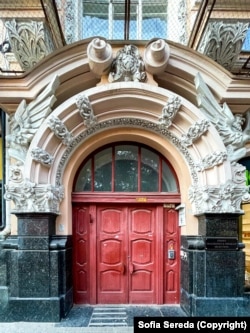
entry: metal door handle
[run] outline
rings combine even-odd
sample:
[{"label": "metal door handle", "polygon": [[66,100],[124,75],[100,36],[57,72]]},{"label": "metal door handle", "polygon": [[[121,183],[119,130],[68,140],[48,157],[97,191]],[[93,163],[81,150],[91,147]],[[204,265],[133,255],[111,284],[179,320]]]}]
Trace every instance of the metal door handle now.
[{"label": "metal door handle", "polygon": [[129,268],[130,274],[133,274],[134,270],[134,266],[133,263],[130,262],[129,264]]}]

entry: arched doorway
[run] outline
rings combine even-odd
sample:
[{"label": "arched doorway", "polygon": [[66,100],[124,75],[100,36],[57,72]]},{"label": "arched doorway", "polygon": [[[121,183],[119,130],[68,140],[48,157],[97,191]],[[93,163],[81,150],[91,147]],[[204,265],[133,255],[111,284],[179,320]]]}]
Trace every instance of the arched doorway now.
[{"label": "arched doorway", "polygon": [[93,304],[170,304],[179,303],[179,243],[178,213],[175,208],[180,202],[180,196],[178,182],[174,171],[165,158],[159,153],[144,145],[130,142],[122,142],[103,147],[94,152],[84,160],[78,171],[73,188],[72,200],[73,208],[73,229],[74,253],[73,258],[74,292],[74,302],[80,304],[88,303]]}]

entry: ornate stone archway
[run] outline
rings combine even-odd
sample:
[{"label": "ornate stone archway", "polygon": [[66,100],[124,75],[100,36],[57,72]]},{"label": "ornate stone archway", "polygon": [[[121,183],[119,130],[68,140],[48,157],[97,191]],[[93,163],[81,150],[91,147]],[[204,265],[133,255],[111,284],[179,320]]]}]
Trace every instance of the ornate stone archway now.
[{"label": "ornate stone archway", "polygon": [[[244,170],[228,157],[228,152],[219,133],[209,118],[204,115],[199,109],[183,98],[167,90],[144,83],[135,83],[123,82],[108,84],[89,89],[72,97],[52,111],[55,89],[60,85],[59,80],[56,76],[51,84],[41,93],[33,104],[43,106],[40,112],[41,118],[36,134],[32,135],[33,128],[27,135],[25,128],[12,133],[8,138],[10,143],[9,154],[19,162],[11,166],[10,182],[6,188],[6,199],[14,202],[14,212],[51,212],[64,215],[60,208],[60,203],[66,210],[70,203],[71,187],[74,171],[84,157],[74,157],[83,149],[86,141],[91,147],[91,138],[97,137],[99,133],[103,133],[104,138],[100,140],[99,144],[112,133],[123,129],[125,133],[135,133],[139,129],[145,133],[140,137],[137,133],[137,139],[144,141],[145,137],[168,157],[177,171],[178,180],[188,177],[190,181],[188,187],[182,186],[183,198],[183,203],[192,209],[192,214],[200,214],[206,212],[228,213],[235,212],[241,213],[240,206],[242,199],[247,192],[244,182]],[[18,108],[25,113],[24,107],[31,112],[33,105],[24,106],[22,102]],[[66,169],[71,178],[64,175]],[[184,168],[178,168],[181,163]],[[19,177],[16,176],[19,169]]]},{"label": "ornate stone archway", "polygon": [[[72,185],[75,174],[81,162],[90,152],[106,143],[129,139],[148,144],[166,156],[174,168],[179,179],[182,202],[186,207],[186,225],[182,227],[181,266],[183,270],[181,285],[181,304],[189,315],[204,315],[209,312],[213,315],[214,304],[226,304],[229,309],[228,315],[235,315],[236,304],[241,309],[239,314],[244,314],[243,302],[244,257],[239,239],[238,218],[242,213],[240,205],[244,196],[248,194],[243,175],[244,171],[236,162],[236,157],[244,151],[245,133],[239,122],[235,132],[229,125],[225,140],[223,129],[217,126],[209,112],[211,106],[211,97],[199,76],[196,77],[197,92],[200,99],[199,108],[180,95],[152,84],[138,81],[104,83],[93,88],[83,89],[54,107],[56,92],[60,87],[60,79],[55,75],[50,84],[31,103],[21,102],[15,114],[23,119],[21,126],[14,117],[10,125],[9,144],[8,151],[11,157],[9,180],[6,187],[6,198],[11,204],[11,210],[18,218],[18,235],[10,245],[6,238],[5,251],[10,253],[6,265],[8,272],[16,272],[16,261],[20,268],[10,281],[3,290],[6,299],[1,305],[3,309],[0,320],[9,320],[18,304],[8,298],[9,286],[15,285],[15,276],[19,282],[20,287],[17,292],[12,288],[11,297],[21,296],[19,300],[24,307],[22,320],[29,320],[33,314],[31,309],[40,308],[36,315],[44,321],[57,320],[64,316],[72,304],[72,286],[70,281],[71,263],[71,248],[70,237],[71,213],[70,209]],[[218,237],[223,240],[233,237],[233,251],[208,251],[206,241]],[[58,267],[63,269],[62,278],[65,284],[61,290],[58,273]],[[34,273],[27,282],[25,275],[33,265]],[[229,264],[225,275],[222,263],[226,257]],[[54,310],[49,314],[41,315],[50,305]],[[213,278],[219,279],[218,287],[213,289]],[[10,229],[5,229],[4,235],[10,234]],[[138,73],[134,72],[132,76],[138,78]],[[37,262],[37,253],[41,259]],[[53,282],[58,280],[58,287]],[[194,271],[200,272],[193,276]]]}]

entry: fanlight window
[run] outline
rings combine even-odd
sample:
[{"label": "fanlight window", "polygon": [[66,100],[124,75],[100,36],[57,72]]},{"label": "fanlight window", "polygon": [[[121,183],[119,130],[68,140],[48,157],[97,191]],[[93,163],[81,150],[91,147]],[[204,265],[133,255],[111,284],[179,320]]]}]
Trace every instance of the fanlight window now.
[{"label": "fanlight window", "polygon": [[133,144],[119,144],[107,147],[94,153],[85,161],[78,174],[74,190],[76,192],[84,192],[88,191],[95,192],[173,192],[178,192],[178,186],[174,172],[166,160],[161,155],[145,146]]}]

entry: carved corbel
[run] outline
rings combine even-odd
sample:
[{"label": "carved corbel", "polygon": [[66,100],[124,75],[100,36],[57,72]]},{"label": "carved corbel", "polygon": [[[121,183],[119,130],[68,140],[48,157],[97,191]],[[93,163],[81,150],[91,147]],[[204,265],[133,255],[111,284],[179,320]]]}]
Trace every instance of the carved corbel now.
[{"label": "carved corbel", "polygon": [[181,100],[179,96],[171,96],[168,100],[166,104],[163,108],[161,117],[159,119],[160,124],[168,128],[171,126],[174,119],[176,115],[180,108],[181,104]]},{"label": "carved corbel", "polygon": [[81,118],[82,116],[84,123],[85,127],[89,127],[95,124],[96,122],[97,121],[95,116],[91,105],[89,100],[87,96],[83,94],[79,94],[76,99],[76,104],[79,110]]},{"label": "carved corbel", "polygon": [[203,119],[203,120],[196,122],[189,128],[187,134],[183,134],[181,139],[182,141],[186,146],[186,147],[191,146],[193,142],[199,139],[202,135],[206,133],[210,124],[208,120]]},{"label": "carved corbel", "polygon": [[47,125],[48,123],[49,128],[52,130],[56,137],[60,139],[64,145],[69,145],[71,142],[73,138],[73,136],[68,130],[64,123],[57,117],[53,116],[51,116],[48,120]]},{"label": "carved corbel", "polygon": [[42,164],[47,167],[51,166],[54,160],[53,156],[49,154],[49,153],[42,149],[38,147],[32,149],[31,154],[32,158],[36,161]]},{"label": "carved corbel", "polygon": [[213,167],[221,164],[225,161],[227,160],[227,152],[214,152],[211,154],[209,154],[204,157],[201,161],[196,164],[196,168],[198,171],[202,171]]}]

